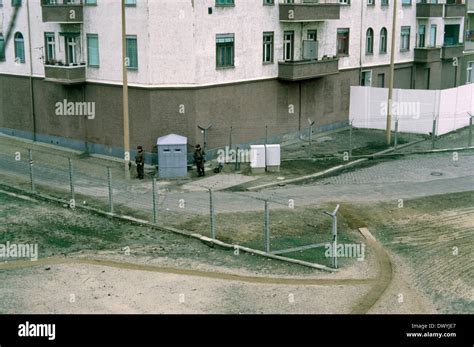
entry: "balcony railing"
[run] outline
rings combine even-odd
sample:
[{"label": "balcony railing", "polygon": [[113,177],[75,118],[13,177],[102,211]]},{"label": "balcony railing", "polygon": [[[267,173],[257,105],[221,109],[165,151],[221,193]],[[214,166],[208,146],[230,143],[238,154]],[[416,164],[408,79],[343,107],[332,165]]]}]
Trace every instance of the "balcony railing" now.
[{"label": "balcony railing", "polygon": [[467,12],[472,13],[474,13],[474,0],[466,0]]},{"label": "balcony railing", "polygon": [[284,1],[280,1],[279,7],[280,15],[279,17],[281,22],[308,22],[317,21],[336,20],[340,19],[340,4],[338,0],[295,0],[294,3],[285,3]]},{"label": "balcony railing", "polygon": [[426,63],[437,62],[441,60],[441,47],[416,47],[414,53],[415,53],[414,58],[415,62],[420,63]]},{"label": "balcony railing", "polygon": [[464,17],[466,14],[466,5],[464,4],[446,4],[445,7],[445,11],[444,16],[445,18],[449,18]]},{"label": "balcony railing", "polygon": [[70,85],[79,84],[85,83],[86,79],[86,68],[85,64],[78,64],[66,66],[62,65],[51,65],[45,64],[45,80],[47,81],[54,82],[66,85]]},{"label": "balcony railing", "polygon": [[333,57],[320,60],[291,61],[279,62],[279,79],[289,81],[295,81],[311,79],[323,77],[325,76],[339,73],[338,58]]},{"label": "balcony railing", "polygon": [[42,0],[42,14],[43,22],[66,23],[83,23],[83,6],[82,1],[77,1],[73,2],[66,0]]},{"label": "balcony railing", "polygon": [[416,17],[419,18],[441,17],[443,17],[444,4],[440,4],[422,3],[417,3],[416,6]]},{"label": "balcony railing", "polygon": [[454,45],[444,45],[442,48],[442,56],[441,54],[442,59],[451,59],[455,57],[458,57],[463,56],[464,46],[464,44],[458,44]]}]

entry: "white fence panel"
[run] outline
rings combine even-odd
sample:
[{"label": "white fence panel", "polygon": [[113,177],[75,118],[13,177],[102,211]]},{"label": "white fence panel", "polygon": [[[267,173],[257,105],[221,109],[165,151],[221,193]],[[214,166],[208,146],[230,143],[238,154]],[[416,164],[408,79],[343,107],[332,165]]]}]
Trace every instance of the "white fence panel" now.
[{"label": "white fence panel", "polygon": [[[432,132],[434,118],[438,118],[436,135],[441,135],[469,125],[469,118],[468,113],[474,111],[474,84],[449,89],[443,90],[420,90],[394,89],[392,111],[392,130],[396,119],[399,119],[399,131],[403,132],[428,134]],[[351,86],[350,117],[355,127],[385,130],[386,126],[388,89],[382,88],[363,87]]]}]

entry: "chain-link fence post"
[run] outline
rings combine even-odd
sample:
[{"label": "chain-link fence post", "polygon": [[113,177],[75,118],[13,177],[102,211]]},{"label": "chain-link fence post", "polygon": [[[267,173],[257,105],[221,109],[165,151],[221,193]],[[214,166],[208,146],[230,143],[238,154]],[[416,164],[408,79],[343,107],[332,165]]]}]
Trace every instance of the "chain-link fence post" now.
[{"label": "chain-link fence post", "polygon": [[472,145],[472,129],[473,119],[474,115],[469,114],[469,132],[468,147],[471,147]]},{"label": "chain-link fence post", "polygon": [[73,163],[71,158],[68,158],[69,177],[70,189],[70,203],[71,205],[75,205],[75,195],[73,171]]},{"label": "chain-link fence post", "polygon": [[29,157],[29,170],[30,178],[31,190],[32,194],[36,194],[36,190],[34,176],[34,169],[33,154],[31,149],[28,149]]},{"label": "chain-link fence post", "polygon": [[337,205],[334,211],[330,212],[324,211],[324,213],[332,218],[332,264],[333,268],[337,269],[338,265],[337,264],[337,236],[338,238],[337,231],[337,214],[340,207],[340,205]]},{"label": "chain-link fence post", "polygon": [[209,189],[209,196],[210,216],[210,229],[211,237],[212,239],[216,239],[215,217],[214,204],[213,193],[212,189]]},{"label": "chain-link fence post", "polygon": [[437,121],[435,117],[433,120],[432,135],[432,139],[431,137],[432,142],[432,146],[431,144],[432,149],[435,149],[436,135],[436,125]]},{"label": "chain-link fence post", "polygon": [[112,172],[110,167],[107,167],[108,188],[109,204],[109,211],[112,215],[114,213],[113,204],[113,199],[112,180]]},{"label": "chain-link fence post", "polygon": [[265,200],[264,220],[264,236],[265,250],[268,254],[270,251],[270,228],[269,209],[269,204],[268,200]]},{"label": "chain-link fence post", "polygon": [[395,121],[395,125],[394,142],[394,149],[397,149],[398,143],[398,129],[399,125],[398,121],[399,123],[398,116]]},{"label": "chain-link fence post", "polygon": [[352,159],[353,141],[353,120],[350,120],[349,125],[349,158]]},{"label": "chain-link fence post", "polygon": [[153,177],[152,184],[152,191],[153,197],[152,195],[153,207],[153,223],[156,224],[157,224],[157,199],[156,192],[157,194],[156,183],[156,179],[157,178]]}]

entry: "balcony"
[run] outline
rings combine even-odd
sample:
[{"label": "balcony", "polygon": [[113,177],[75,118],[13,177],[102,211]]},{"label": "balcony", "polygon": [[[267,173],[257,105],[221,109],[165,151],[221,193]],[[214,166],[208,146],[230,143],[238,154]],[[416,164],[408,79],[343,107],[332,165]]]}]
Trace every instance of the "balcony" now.
[{"label": "balcony", "polygon": [[463,44],[460,44],[456,45],[444,45],[442,48],[442,53],[441,58],[444,59],[451,59],[455,57],[458,57],[463,56],[464,45]]},{"label": "balcony", "polygon": [[69,66],[51,65],[45,65],[45,79],[46,81],[58,83],[66,85],[72,85],[85,83],[86,79],[86,66],[84,65]]},{"label": "balcony", "polygon": [[280,3],[279,6],[280,17],[279,18],[281,22],[310,22],[332,20],[336,20],[340,19],[340,3],[336,0],[297,0],[292,4]]},{"label": "balcony", "polygon": [[466,5],[464,4],[446,4],[445,7],[445,12],[444,17],[447,18],[454,18],[465,17],[466,13]]},{"label": "balcony", "polygon": [[441,59],[441,48],[439,47],[425,47],[421,48],[415,48],[414,54],[414,59],[416,63],[426,63],[439,62]]},{"label": "balcony", "polygon": [[465,51],[469,51],[470,52],[474,51],[474,41],[466,41],[465,44]]},{"label": "balcony", "polygon": [[443,17],[443,13],[444,5],[442,4],[433,4],[417,3],[416,6],[416,18],[420,18]]},{"label": "balcony", "polygon": [[339,73],[339,69],[338,58],[326,58],[328,59],[317,60],[291,61],[279,62],[279,79],[287,81],[297,81],[310,79],[323,77],[325,76]]},{"label": "balcony", "polygon": [[474,0],[466,0],[467,6],[467,12],[470,13],[474,13]]},{"label": "balcony", "polygon": [[42,0],[42,16],[43,22],[48,22],[65,24],[72,23],[83,23],[83,7],[82,2],[78,1],[74,3],[69,3],[65,0],[59,3],[60,0]]}]

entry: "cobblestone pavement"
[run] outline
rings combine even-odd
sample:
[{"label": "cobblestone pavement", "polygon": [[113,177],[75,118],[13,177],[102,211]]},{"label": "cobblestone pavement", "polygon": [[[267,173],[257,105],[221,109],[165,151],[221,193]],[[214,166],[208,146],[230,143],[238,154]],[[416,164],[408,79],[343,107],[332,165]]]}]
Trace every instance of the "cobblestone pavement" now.
[{"label": "cobblestone pavement", "polygon": [[[471,153],[460,152],[456,154],[450,153],[423,155],[415,155],[396,160],[388,161],[372,167],[359,169],[355,171],[320,180],[316,184],[322,185],[333,184],[369,184],[382,183],[405,182],[424,182],[438,179],[454,178],[472,175],[474,171],[474,158]],[[440,172],[441,176],[438,176]]]}]

